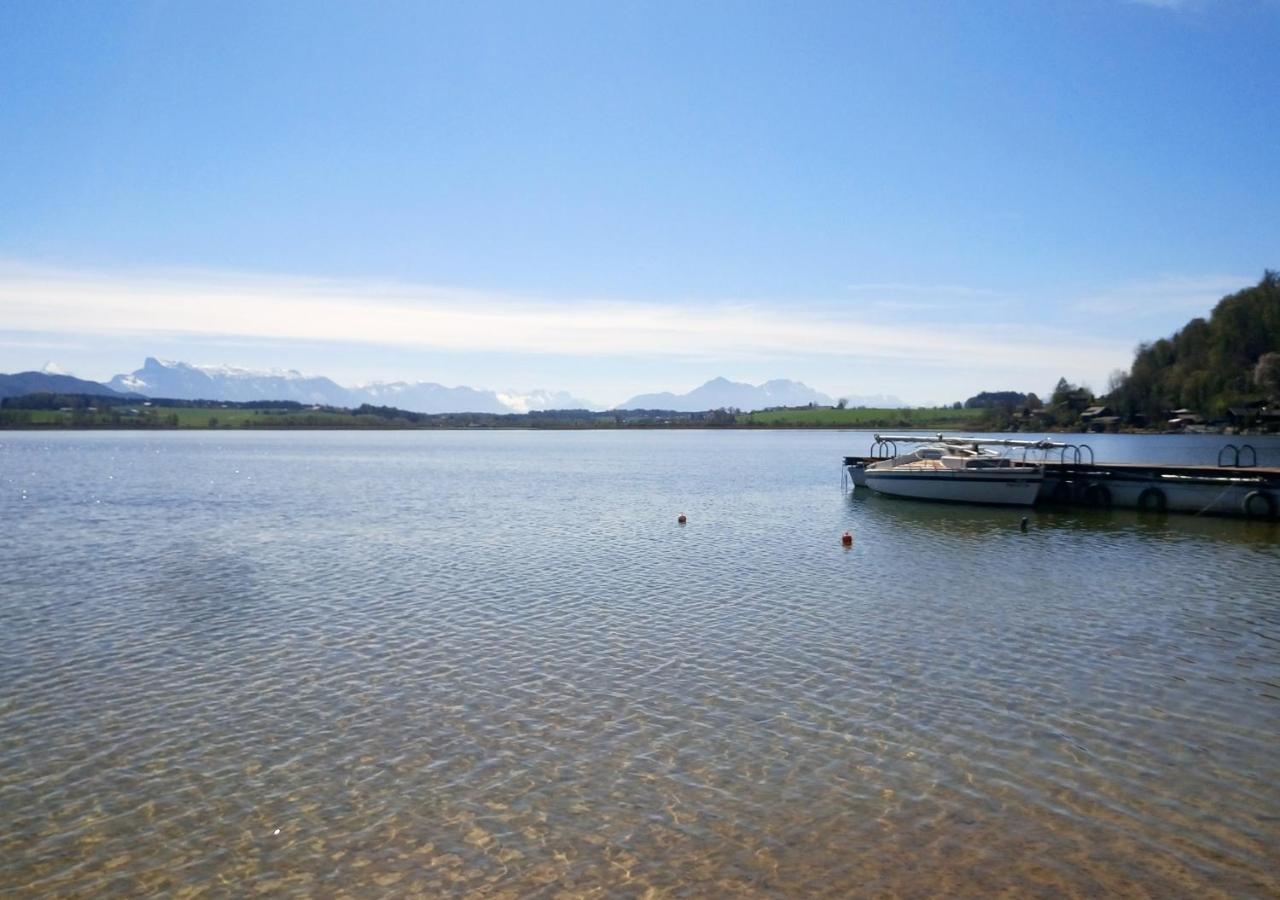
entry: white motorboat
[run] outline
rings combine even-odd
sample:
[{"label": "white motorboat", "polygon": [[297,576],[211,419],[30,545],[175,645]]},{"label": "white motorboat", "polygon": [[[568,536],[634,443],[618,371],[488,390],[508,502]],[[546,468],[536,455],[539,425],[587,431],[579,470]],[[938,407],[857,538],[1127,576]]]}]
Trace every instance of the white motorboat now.
[{"label": "white motorboat", "polygon": [[[981,439],[907,437],[877,437],[877,443],[888,446],[901,442],[928,442],[914,450],[867,464],[860,476],[866,486],[882,494],[929,500],[968,503],[1027,506],[1034,502],[1044,479],[1044,465],[1025,459],[1028,449],[1049,449],[1048,442]],[[993,451],[986,447],[994,444],[1024,447],[1024,457],[1020,461]]]}]

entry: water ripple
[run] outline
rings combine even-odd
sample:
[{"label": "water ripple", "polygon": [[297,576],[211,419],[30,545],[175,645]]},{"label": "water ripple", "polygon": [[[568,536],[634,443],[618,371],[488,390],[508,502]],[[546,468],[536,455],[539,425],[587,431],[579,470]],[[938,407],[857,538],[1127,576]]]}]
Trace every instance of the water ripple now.
[{"label": "water ripple", "polygon": [[1273,586],[1280,549],[1274,524],[1135,517],[1121,512],[1036,513],[1025,535],[1010,511],[936,507],[839,492],[831,463],[852,450],[843,434],[219,434],[33,435],[3,440],[0,558],[0,890],[7,895],[126,896],[241,893],[544,896],[777,895],[1276,896],[1280,826],[1280,607]]}]

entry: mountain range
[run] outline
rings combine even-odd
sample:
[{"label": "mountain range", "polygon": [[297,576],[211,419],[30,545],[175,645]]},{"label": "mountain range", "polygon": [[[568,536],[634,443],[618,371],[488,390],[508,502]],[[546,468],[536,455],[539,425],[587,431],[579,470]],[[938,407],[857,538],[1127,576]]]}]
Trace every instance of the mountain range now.
[{"label": "mountain range", "polygon": [[45,371],[41,372],[30,371],[13,374],[0,374],[0,399],[40,392],[115,396],[118,392],[97,382],[77,378],[62,373]]},{"label": "mountain range", "polygon": [[[833,404],[832,398],[799,382],[783,379],[772,380],[757,386],[718,377],[684,394],[666,392],[638,395],[619,405],[619,409],[655,409],[691,412],[725,408],[736,408],[746,412],[775,407],[792,407],[810,405],[828,406]],[[875,395],[854,395],[843,398],[849,407],[900,408],[907,406],[896,396],[879,394]]]},{"label": "mountain range", "polygon": [[[43,371],[0,376],[0,398],[39,391],[96,394],[122,393],[159,398],[222,401],[289,400],[310,404],[354,408],[366,403],[425,413],[523,413],[536,410],[600,408],[565,392],[537,390],[527,392],[483,390],[465,386],[450,387],[430,382],[378,382],[347,388],[326,377],[305,375],[293,370],[254,371],[235,367],[196,365],[148,357],[140,369],[113,377],[105,385],[71,377],[52,364]],[[779,378],[756,386],[720,377],[683,394],[659,393],[638,395],[619,405],[617,409],[657,409],[694,412],[729,407],[747,411],[779,406],[832,405],[832,398],[799,382]],[[879,396],[872,398],[845,398],[852,405],[901,406],[897,398]]]},{"label": "mountain range", "polygon": [[378,382],[347,388],[324,376],[308,376],[293,370],[256,371],[226,366],[202,366],[147,357],[139,370],[112,378],[106,385],[116,391],[128,391],[154,397],[231,401],[280,400],[348,408],[369,404],[426,413],[489,413],[502,414],[540,409],[587,408],[590,403],[563,392],[536,391],[525,393],[510,391],[502,393],[463,386],[451,387],[429,382]]},{"label": "mountain range", "polygon": [[655,409],[691,412],[724,408],[735,408],[748,411],[781,406],[832,405],[833,401],[830,397],[801,383],[784,379],[772,380],[757,386],[717,377],[683,395],[667,392],[638,395],[619,405],[623,409]]}]

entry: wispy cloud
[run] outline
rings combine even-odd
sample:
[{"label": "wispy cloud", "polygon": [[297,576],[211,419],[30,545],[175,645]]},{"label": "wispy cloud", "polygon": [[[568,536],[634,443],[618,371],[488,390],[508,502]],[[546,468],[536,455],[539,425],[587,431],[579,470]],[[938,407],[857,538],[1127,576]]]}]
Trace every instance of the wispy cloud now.
[{"label": "wispy cloud", "polygon": [[960,285],[938,284],[924,284],[901,282],[868,282],[847,284],[844,289],[851,293],[901,296],[906,295],[928,297],[946,296],[953,297],[992,297],[1001,296],[1002,292],[989,289]]},{"label": "wispy cloud", "polygon": [[557,354],[591,358],[681,358],[723,362],[821,356],[895,360],[914,365],[1047,365],[1075,372],[1086,358],[1105,368],[1126,358],[1129,346],[1094,340],[1085,346],[1031,329],[921,325],[916,319],[890,324],[865,322],[854,312],[837,314],[799,305],[788,308],[731,302],[691,305],[590,299],[569,301],[396,282],[297,278],[192,272],[130,274],[56,271],[0,266],[0,298],[6,330],[49,333],[121,335],[183,335],[215,338],[332,342],[470,352]]},{"label": "wispy cloud", "polygon": [[845,285],[845,291],[856,297],[865,313],[871,315],[882,314],[896,316],[905,313],[938,314],[954,313],[960,315],[969,314],[976,310],[993,310],[1007,305],[1014,300],[1014,296],[1002,291],[962,285],[895,282],[868,282]]},{"label": "wispy cloud", "polygon": [[1205,275],[1192,277],[1184,276],[1172,276],[1126,283],[1079,297],[1072,305],[1076,311],[1096,316],[1133,316],[1137,314],[1165,314],[1173,312],[1189,315],[1207,314],[1223,296],[1237,291],[1254,282],[1249,277],[1237,275]]},{"label": "wispy cloud", "polygon": [[1201,11],[1214,4],[1215,0],[1123,0],[1129,5],[1136,5],[1149,7],[1157,9],[1176,11]]},{"label": "wispy cloud", "polygon": [[85,344],[76,341],[33,338],[28,337],[16,338],[0,336],[0,348],[44,350],[85,350]]},{"label": "wispy cloud", "polygon": [[1130,5],[1138,5],[1158,8],[1171,9],[1185,8],[1194,5],[1194,0],[1124,0]]}]

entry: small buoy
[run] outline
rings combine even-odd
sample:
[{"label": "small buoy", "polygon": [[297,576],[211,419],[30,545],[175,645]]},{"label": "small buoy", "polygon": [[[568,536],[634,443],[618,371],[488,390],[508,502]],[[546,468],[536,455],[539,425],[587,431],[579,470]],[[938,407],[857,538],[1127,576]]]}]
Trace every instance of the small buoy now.
[{"label": "small buoy", "polygon": [[847,531],[842,535],[841,542],[844,547],[848,547],[852,546],[853,541],[853,537],[851,532]]},{"label": "small buoy", "polygon": [[677,522],[682,525],[686,524],[687,519],[685,514],[682,513],[678,515]]},{"label": "small buoy", "polygon": [[1024,516],[1021,520],[1020,527],[1022,532],[1026,532],[1028,529],[1028,518]]}]

